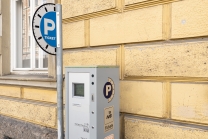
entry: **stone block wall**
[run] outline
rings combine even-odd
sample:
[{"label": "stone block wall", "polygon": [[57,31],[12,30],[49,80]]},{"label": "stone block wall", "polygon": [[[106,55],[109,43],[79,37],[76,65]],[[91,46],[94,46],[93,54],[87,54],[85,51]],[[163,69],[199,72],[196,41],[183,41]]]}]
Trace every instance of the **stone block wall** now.
[{"label": "stone block wall", "polygon": [[[116,65],[120,67],[120,127],[121,135],[120,139],[137,139],[141,138],[160,139],[173,139],[175,138],[188,139],[208,138],[208,78],[208,69],[207,65],[208,57],[208,17],[207,0],[104,0],[58,0],[63,6],[63,62],[64,66],[87,65]],[[27,126],[35,129],[34,133],[28,133],[32,137],[33,134],[37,135],[35,131],[44,128],[44,133],[37,132],[46,138],[51,135],[56,137],[57,120],[56,95],[56,87],[43,87],[43,83],[53,84],[55,81],[48,81],[40,80],[39,85],[29,85],[30,81],[25,80],[27,84],[21,85],[20,80],[16,80],[16,83],[9,84],[7,80],[0,79],[0,120],[5,121],[11,121],[16,119],[23,129],[25,123]],[[2,41],[2,47],[5,53],[0,58],[3,63],[9,51],[7,38]],[[0,138],[2,134],[15,138],[8,132],[0,133]],[[8,32],[3,32],[2,38],[7,37]],[[3,8],[1,12],[7,14]],[[24,138],[20,132],[20,138]],[[10,4],[3,0],[3,3]]]},{"label": "stone block wall", "polygon": [[[160,0],[109,0],[105,1],[93,0],[78,1],[60,0],[63,7],[63,20],[64,66],[87,65],[118,65],[120,68],[120,101],[121,123],[121,138],[130,139],[148,138],[157,139],[177,138],[195,138],[208,138],[207,122],[208,114],[207,106],[208,104],[208,80],[207,82],[208,72],[207,62],[208,44],[208,22],[208,14],[207,9],[208,1],[204,0],[168,0],[164,1]],[[73,6],[73,8],[68,7]]]}]

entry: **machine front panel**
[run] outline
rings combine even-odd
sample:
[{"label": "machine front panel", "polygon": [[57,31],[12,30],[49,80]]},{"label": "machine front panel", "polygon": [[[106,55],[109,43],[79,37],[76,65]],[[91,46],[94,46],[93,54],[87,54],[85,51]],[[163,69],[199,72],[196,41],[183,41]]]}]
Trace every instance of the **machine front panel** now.
[{"label": "machine front panel", "polygon": [[[69,73],[69,95],[69,133],[70,139],[89,139],[90,127],[90,121],[89,109],[90,111],[89,104],[90,93],[89,78],[89,73]],[[74,132],[70,132],[71,131],[76,131]]]}]

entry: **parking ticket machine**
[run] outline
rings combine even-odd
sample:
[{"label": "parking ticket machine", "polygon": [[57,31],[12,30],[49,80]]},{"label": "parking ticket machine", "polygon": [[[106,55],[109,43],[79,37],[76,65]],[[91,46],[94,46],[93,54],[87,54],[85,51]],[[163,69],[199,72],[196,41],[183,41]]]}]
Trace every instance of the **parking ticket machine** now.
[{"label": "parking ticket machine", "polygon": [[120,139],[119,136],[119,68],[116,66],[91,66],[87,67],[66,67],[65,69],[66,85],[65,83],[66,93],[66,105],[65,109],[66,113],[66,124],[65,133],[66,139]]}]

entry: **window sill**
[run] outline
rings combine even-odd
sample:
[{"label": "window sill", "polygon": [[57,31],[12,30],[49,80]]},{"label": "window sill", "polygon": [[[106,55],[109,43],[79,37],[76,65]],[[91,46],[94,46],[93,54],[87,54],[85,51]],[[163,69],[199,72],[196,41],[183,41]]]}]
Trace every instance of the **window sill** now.
[{"label": "window sill", "polygon": [[0,84],[9,85],[26,86],[37,87],[52,88],[56,88],[56,79],[52,78],[50,78],[46,75],[7,75],[5,76],[1,76],[0,79]]}]

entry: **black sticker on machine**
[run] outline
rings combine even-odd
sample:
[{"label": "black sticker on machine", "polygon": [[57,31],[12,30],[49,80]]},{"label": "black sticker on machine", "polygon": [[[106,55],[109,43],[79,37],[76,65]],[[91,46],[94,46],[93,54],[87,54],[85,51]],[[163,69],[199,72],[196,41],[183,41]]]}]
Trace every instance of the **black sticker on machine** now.
[{"label": "black sticker on machine", "polygon": [[103,90],[103,94],[106,99],[108,99],[108,102],[111,102],[114,96],[115,92],[114,88],[115,90],[115,85],[113,80],[110,78],[108,78],[108,82],[105,83]]}]

